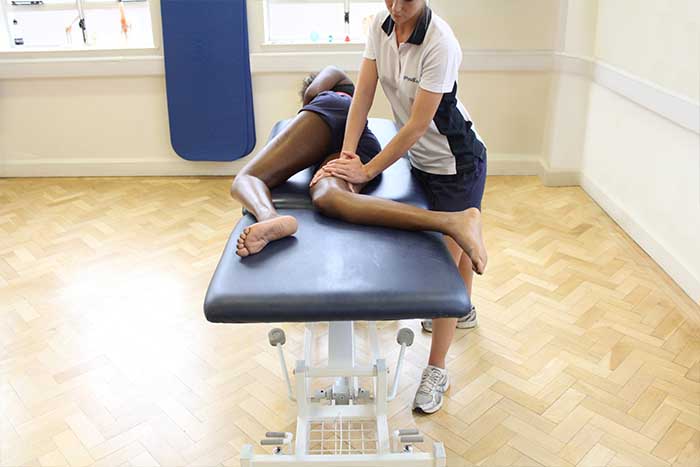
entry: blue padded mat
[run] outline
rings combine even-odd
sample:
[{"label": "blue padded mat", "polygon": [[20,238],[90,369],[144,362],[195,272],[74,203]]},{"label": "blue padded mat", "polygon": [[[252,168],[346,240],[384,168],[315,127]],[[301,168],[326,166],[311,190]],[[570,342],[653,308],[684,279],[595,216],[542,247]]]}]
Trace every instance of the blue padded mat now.
[{"label": "blue padded mat", "polygon": [[245,0],[161,0],[161,6],[168,108],[172,148],[183,158],[195,161],[232,161],[240,158],[251,152],[256,143],[249,54],[247,20]]}]

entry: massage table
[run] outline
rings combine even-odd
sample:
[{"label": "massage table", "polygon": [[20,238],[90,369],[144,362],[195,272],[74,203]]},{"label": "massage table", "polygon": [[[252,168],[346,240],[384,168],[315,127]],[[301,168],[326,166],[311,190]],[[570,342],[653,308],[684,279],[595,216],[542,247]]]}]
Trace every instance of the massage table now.
[{"label": "massage table", "polygon": [[[280,213],[298,218],[299,230],[294,236],[271,243],[259,254],[242,259],[235,254],[237,237],[256,220],[247,212],[233,230],[207,291],[204,307],[206,319],[214,323],[270,323],[305,322],[303,357],[294,364],[294,385],[289,377],[283,349],[286,339],[283,329],[273,328],[267,337],[277,351],[289,398],[297,403],[298,413],[295,433],[269,431],[261,444],[275,447],[272,454],[255,454],[251,445],[244,446],[240,455],[241,467],[314,466],[373,466],[430,467],[447,465],[444,445],[438,442],[424,452],[413,448],[424,440],[417,430],[405,429],[388,430],[387,405],[396,396],[405,350],[413,343],[414,334],[409,328],[400,329],[397,336],[400,353],[390,385],[386,360],[379,354],[376,321],[464,316],[471,306],[464,284],[440,234],[432,232],[413,232],[350,224],[321,215],[312,208],[307,186],[314,171],[310,168],[297,174],[286,183],[272,190],[273,200]],[[402,158],[365,189],[363,193],[426,207],[425,196],[411,176],[409,160]],[[328,322],[328,365],[313,368],[314,323]],[[358,321],[367,321],[371,351],[370,364],[359,364],[355,354],[354,325]],[[370,126],[383,146],[397,133],[393,122],[381,119],[370,119]],[[310,383],[314,378],[336,378],[333,386],[311,393]],[[371,378],[372,389],[359,387],[357,378]],[[281,121],[273,127],[271,138],[275,137],[289,121]]]}]

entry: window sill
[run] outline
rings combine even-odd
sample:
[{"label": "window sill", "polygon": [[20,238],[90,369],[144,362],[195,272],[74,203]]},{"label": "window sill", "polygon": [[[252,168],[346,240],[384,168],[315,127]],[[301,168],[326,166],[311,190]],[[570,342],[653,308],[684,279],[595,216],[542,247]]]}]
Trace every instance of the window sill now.
[{"label": "window sill", "polygon": [[135,47],[107,47],[65,48],[46,48],[36,47],[0,49],[0,60],[4,58],[59,58],[68,59],[78,57],[98,57],[130,55],[137,56],[159,53],[159,48],[153,45],[149,46]]},{"label": "window sill", "polygon": [[22,51],[0,52],[0,79],[55,78],[78,77],[152,76],[163,74],[163,60],[160,49],[155,48],[145,48],[141,49],[97,49],[73,51],[69,53],[56,53],[56,51]]},{"label": "window sill", "polygon": [[261,44],[261,49],[287,49],[302,50],[306,49],[311,50],[336,50],[359,49],[364,49],[366,43],[361,41],[341,42],[335,42],[331,43],[323,42],[300,42],[296,43],[288,42],[282,42],[266,41]]},{"label": "window sill", "polygon": [[15,56],[40,54],[48,56],[61,56],[66,58],[78,55],[82,53],[89,53],[94,52],[102,55],[112,53],[127,53],[145,51],[153,51],[157,48],[152,44],[148,45],[144,45],[131,47],[107,46],[81,47],[32,47],[12,48],[0,49],[0,58],[6,54]]}]

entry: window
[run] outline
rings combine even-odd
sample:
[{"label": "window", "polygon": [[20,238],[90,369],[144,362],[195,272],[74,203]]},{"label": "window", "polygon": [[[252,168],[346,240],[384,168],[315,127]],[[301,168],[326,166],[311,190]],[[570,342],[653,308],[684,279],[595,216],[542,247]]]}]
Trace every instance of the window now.
[{"label": "window", "polygon": [[365,42],[367,31],[370,23],[375,14],[386,8],[383,0],[266,0],[266,38],[268,43],[281,44],[361,43]]},{"label": "window", "polygon": [[48,50],[121,49],[153,47],[153,39],[150,9],[147,0],[0,0],[0,7],[6,33],[6,40],[0,45],[0,49],[21,51]]}]

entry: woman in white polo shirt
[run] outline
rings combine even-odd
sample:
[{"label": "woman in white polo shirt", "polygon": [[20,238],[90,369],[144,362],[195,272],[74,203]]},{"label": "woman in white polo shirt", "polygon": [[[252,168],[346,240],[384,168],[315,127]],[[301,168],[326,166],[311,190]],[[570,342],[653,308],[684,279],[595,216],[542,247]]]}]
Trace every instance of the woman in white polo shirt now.
[{"label": "woman in white polo shirt", "polygon": [[[400,228],[448,231],[432,227],[441,219],[460,213],[460,231],[444,238],[471,295],[473,272],[483,273],[488,258],[482,241],[481,202],[484,190],[486,167],[486,149],[475,130],[469,115],[457,97],[457,80],[463,52],[449,25],[431,11],[424,0],[385,0],[388,12],[378,14],[370,29],[353,101],[350,108],[341,155],[320,169],[312,181],[312,196],[316,205],[325,213],[352,221]],[[432,414],[442,406],[443,394],[449,387],[445,358],[457,327],[467,328],[476,326],[476,316],[473,308],[461,319],[446,318],[423,322],[424,329],[433,333],[430,357],[414,400],[414,408]],[[414,175],[421,183],[429,199],[430,211],[369,197],[349,196],[346,191],[357,191],[408,152]],[[386,147],[365,165],[355,153],[374,97],[378,80],[390,103],[400,131]]]}]

